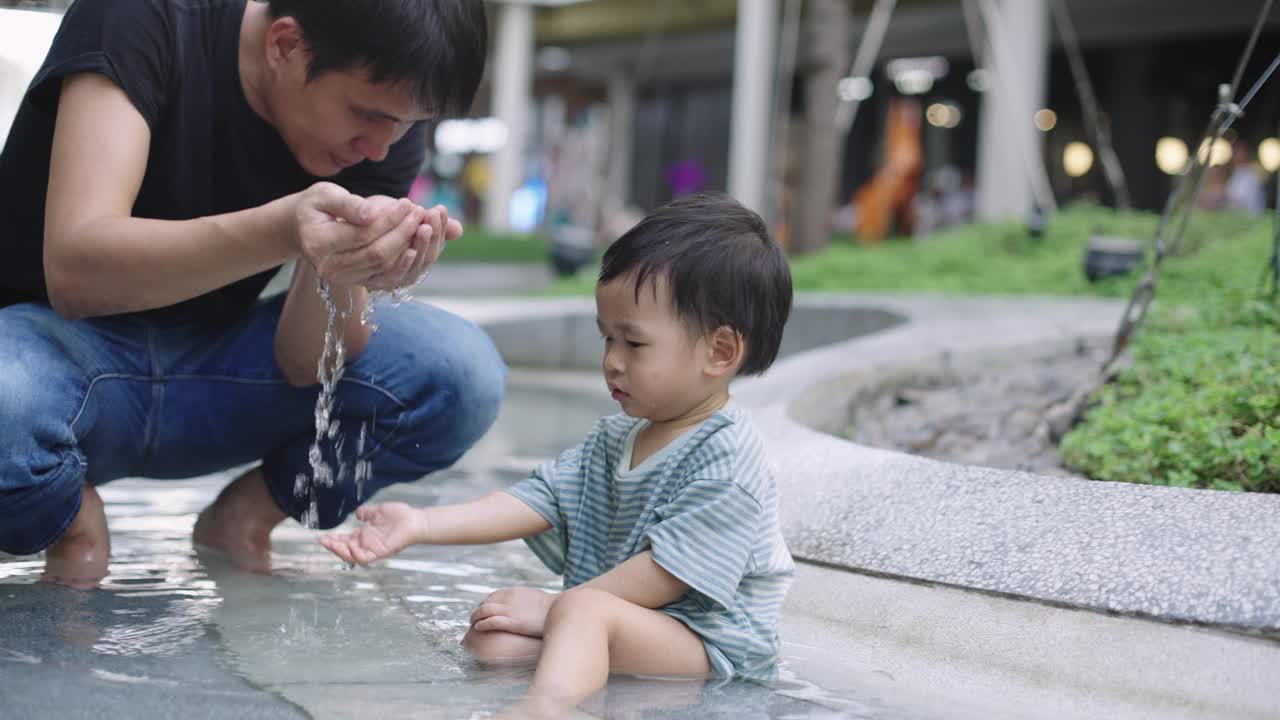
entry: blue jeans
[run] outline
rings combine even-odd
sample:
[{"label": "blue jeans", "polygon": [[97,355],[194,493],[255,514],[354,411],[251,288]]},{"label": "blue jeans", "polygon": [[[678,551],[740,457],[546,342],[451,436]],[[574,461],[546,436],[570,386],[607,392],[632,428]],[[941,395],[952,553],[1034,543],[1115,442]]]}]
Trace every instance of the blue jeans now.
[{"label": "blue jeans", "polygon": [[[315,404],[320,387],[296,388],[286,383],[273,358],[273,336],[283,304],[283,295],[260,301],[241,323],[216,332],[194,325],[169,325],[132,315],[67,322],[45,305],[27,303],[0,309],[0,552],[29,555],[47,547],[64,532],[79,510],[84,482],[99,485],[121,477],[184,478],[212,473],[260,460],[271,494],[282,512],[300,520],[312,499],[294,491],[297,475],[312,476],[308,456],[315,432]],[[396,308],[382,302],[374,310],[377,329],[363,353],[349,363],[337,390],[333,418],[341,424],[339,450],[345,463],[368,460],[372,471],[361,488],[349,478],[316,490],[319,527],[332,528],[381,487],[414,480],[453,463],[492,426],[504,392],[506,368],[487,334],[469,322],[423,303],[407,302]],[[363,452],[356,456],[361,423],[369,423]]]}]

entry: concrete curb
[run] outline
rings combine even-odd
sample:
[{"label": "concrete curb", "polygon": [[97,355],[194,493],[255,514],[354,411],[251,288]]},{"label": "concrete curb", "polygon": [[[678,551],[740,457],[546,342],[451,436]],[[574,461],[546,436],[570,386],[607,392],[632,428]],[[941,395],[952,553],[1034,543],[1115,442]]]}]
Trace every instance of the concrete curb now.
[{"label": "concrete curb", "polygon": [[[1276,635],[1280,628],[1280,497],[1074,480],[945,463],[858,445],[828,434],[854,394],[888,368],[925,367],[946,355],[964,362],[1017,355],[1034,346],[1049,346],[1109,335],[1124,308],[1111,301],[867,295],[820,295],[799,297],[789,332],[787,353],[765,377],[740,380],[734,393],[752,409],[778,466],[787,539],[795,556],[835,567],[960,587],[1057,605]],[[595,369],[600,348],[589,299],[538,301],[461,301],[440,303],[482,324],[512,365],[573,370]]]}]

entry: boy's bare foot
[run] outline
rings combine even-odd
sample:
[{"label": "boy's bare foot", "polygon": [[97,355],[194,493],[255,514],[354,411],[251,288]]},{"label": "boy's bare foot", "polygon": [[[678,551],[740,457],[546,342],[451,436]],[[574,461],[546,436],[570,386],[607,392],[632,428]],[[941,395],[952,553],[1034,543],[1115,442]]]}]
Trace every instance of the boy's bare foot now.
[{"label": "boy's bare foot", "polygon": [[252,572],[270,572],[270,532],[287,517],[277,507],[270,495],[260,467],[248,471],[227,486],[210,506],[201,511],[193,528],[193,542],[225,553],[240,569]]},{"label": "boy's bare foot", "polygon": [[83,492],[81,506],[75,518],[62,536],[46,549],[46,565],[41,581],[64,585],[78,589],[93,589],[107,576],[110,551],[110,539],[102,500],[94,487],[86,483]]},{"label": "boy's bare foot", "polygon": [[496,720],[576,720],[580,718],[586,720],[592,717],[578,709],[572,701],[565,699],[560,699],[539,695],[529,695],[519,700],[494,716]]}]

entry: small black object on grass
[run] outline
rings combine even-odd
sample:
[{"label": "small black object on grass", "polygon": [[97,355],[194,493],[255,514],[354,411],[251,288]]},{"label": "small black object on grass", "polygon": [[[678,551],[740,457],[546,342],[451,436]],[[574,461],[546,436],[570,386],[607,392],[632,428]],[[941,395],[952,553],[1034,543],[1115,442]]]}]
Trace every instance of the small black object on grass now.
[{"label": "small black object on grass", "polygon": [[1129,274],[1144,258],[1144,245],[1142,241],[1124,237],[1096,235],[1091,237],[1088,243],[1084,260],[1085,275],[1091,283],[1107,277]]}]

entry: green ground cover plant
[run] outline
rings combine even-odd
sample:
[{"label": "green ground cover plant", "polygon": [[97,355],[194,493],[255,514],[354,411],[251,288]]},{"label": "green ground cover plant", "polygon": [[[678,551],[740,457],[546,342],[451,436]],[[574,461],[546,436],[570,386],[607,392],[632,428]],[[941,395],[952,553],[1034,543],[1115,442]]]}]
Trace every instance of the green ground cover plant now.
[{"label": "green ground cover plant", "polygon": [[[1273,220],[1229,213],[1196,213],[1191,220],[1179,254],[1163,261],[1152,312],[1134,340],[1132,364],[1094,397],[1083,422],[1064,437],[1061,450],[1068,465],[1094,479],[1231,490],[1280,492],[1280,309],[1259,295],[1259,282],[1271,252]],[[1018,224],[982,223],[949,229],[923,239],[896,239],[868,248],[838,237],[821,253],[792,259],[793,280],[799,292],[901,292],[976,295],[1129,297],[1138,273],[1090,284],[1083,273],[1083,258],[1091,234],[1122,235],[1149,242],[1160,219],[1156,213],[1115,211],[1088,205],[1067,208],[1055,215],[1039,235]],[[550,294],[588,295],[593,291],[595,267],[558,282]]]}]

